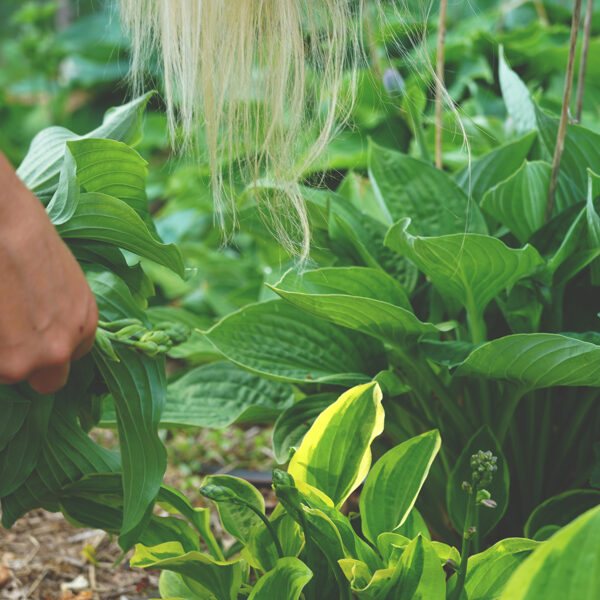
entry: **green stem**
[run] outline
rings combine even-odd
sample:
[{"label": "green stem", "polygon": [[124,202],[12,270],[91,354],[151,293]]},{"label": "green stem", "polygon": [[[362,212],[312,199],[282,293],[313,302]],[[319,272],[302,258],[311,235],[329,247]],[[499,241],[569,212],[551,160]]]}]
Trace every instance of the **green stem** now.
[{"label": "green stem", "polygon": [[476,510],[477,488],[477,483],[475,477],[472,477],[471,488],[467,502],[467,510],[463,530],[460,563],[457,575],[457,581],[452,600],[459,600],[463,590],[467,571],[468,560],[470,552],[471,540],[473,534],[470,530],[473,524],[473,521]]},{"label": "green stem", "polygon": [[264,523],[272,538],[278,554],[278,558],[284,558],[283,550],[279,541],[276,533],[272,525],[265,515],[258,509],[249,503],[244,502],[245,506],[251,509],[262,521]]}]

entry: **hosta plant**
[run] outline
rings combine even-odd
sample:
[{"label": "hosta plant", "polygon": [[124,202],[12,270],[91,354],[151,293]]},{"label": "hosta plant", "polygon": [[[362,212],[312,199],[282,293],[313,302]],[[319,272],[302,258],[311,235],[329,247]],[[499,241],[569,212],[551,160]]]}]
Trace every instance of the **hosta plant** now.
[{"label": "hosta plant", "polygon": [[[543,543],[524,538],[507,538],[480,552],[470,554],[471,541],[480,523],[478,516],[494,510],[493,481],[500,474],[501,460],[482,449],[455,466],[470,471],[469,482],[461,482],[457,491],[467,512],[461,549],[433,540],[414,504],[441,447],[440,432],[433,430],[412,438],[388,450],[371,466],[371,444],[383,429],[382,393],[375,382],[350,388],[319,415],[292,457],[287,471],[274,470],[273,487],[279,503],[267,518],[263,496],[246,481],[227,475],[208,476],[200,492],[213,502],[223,527],[237,542],[227,553],[215,542],[207,527],[209,509],[192,509],[177,492],[162,486],[158,501],[167,512],[184,515],[189,523],[172,517],[153,517],[130,563],[137,567],[162,570],[160,586],[162,598],[236,600],[240,598],[293,600],[346,599],[374,599],[481,600],[495,598],[561,598],[565,597],[593,598],[600,584],[600,548],[593,541],[600,526],[600,510],[590,510]],[[104,526],[109,525],[109,507],[118,507],[122,497],[116,476],[90,476],[66,490],[70,505],[82,507],[93,501],[107,516]],[[345,514],[344,503],[365,478],[359,501],[360,514]],[[114,511],[112,528],[118,523],[118,512]],[[100,501],[96,493],[105,491]]]},{"label": "hosta plant", "polygon": [[[60,510],[62,488],[94,473],[119,473],[123,496],[123,511],[118,530],[121,547],[130,548],[147,524],[166,468],[166,450],[157,433],[166,394],[165,353],[188,336],[186,328],[168,323],[152,323],[145,310],[153,285],[137,262],[128,258],[135,255],[161,263],[182,278],[184,274],[183,260],[176,246],[163,244],[156,233],[148,208],[145,189],[146,163],[131,146],[140,139],[142,114],[151,94],[109,111],[100,127],[81,137],[59,126],[38,133],[17,173],[39,198],[64,241],[76,256],[96,297],[101,320],[92,354],[74,364],[67,386],[55,394],[41,397],[26,384],[0,387],[0,404],[3,416],[0,432],[0,492],[3,526],[8,527],[25,512],[36,507]],[[114,403],[121,452],[109,451],[95,443],[87,433],[100,419],[103,396],[109,395]]]}]

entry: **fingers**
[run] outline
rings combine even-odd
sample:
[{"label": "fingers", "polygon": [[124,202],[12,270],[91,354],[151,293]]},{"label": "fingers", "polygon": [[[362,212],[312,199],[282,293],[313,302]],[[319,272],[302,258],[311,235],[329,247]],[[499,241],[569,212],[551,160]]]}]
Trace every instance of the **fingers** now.
[{"label": "fingers", "polygon": [[73,352],[72,357],[71,357],[73,361],[77,360],[82,357],[89,352],[92,348],[94,344],[95,340],[95,334],[85,339],[80,342]]},{"label": "fingers", "polygon": [[37,392],[42,395],[49,394],[56,392],[66,384],[70,368],[70,361],[57,366],[47,367],[41,368],[33,372],[28,378],[29,385]]},{"label": "fingers", "polygon": [[86,322],[83,328],[83,337],[76,346],[72,354],[71,360],[77,360],[89,352],[93,346],[95,341],[95,333],[98,321],[98,311],[95,299],[92,293],[89,293],[90,301],[87,313]]}]

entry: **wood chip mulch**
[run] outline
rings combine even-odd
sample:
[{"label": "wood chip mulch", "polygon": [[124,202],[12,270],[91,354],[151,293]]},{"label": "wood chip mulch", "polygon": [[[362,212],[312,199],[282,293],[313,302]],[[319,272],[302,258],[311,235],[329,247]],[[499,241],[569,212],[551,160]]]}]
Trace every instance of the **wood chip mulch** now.
[{"label": "wood chip mulch", "polygon": [[122,554],[115,540],[103,531],[76,528],[72,526],[59,514],[36,510],[23,517],[8,531],[0,527],[0,600],[145,600],[158,597],[158,574],[128,567],[129,555],[117,566],[112,567]]}]

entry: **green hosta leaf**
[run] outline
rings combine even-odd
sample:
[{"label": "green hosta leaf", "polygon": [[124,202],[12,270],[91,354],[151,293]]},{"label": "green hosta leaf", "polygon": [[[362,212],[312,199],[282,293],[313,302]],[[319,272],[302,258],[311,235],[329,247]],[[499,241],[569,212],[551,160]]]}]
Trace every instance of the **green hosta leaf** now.
[{"label": "green hosta leaf", "polygon": [[283,289],[287,291],[311,295],[346,295],[373,299],[411,310],[411,305],[404,289],[396,280],[379,269],[360,267],[328,267],[300,273],[290,270],[284,276],[274,287]]},{"label": "green hosta leaf", "polygon": [[[594,201],[600,194],[600,176],[588,169],[588,190],[586,206],[586,214],[588,229],[588,242],[590,247],[596,251],[600,247],[600,217],[597,212],[595,206]],[[596,285],[600,284],[600,261],[596,260],[593,265],[592,270],[592,282]]]},{"label": "green hosta leaf", "polygon": [[403,524],[395,529],[395,533],[399,534],[413,540],[419,534],[430,541],[430,534],[424,519],[419,511],[414,506],[408,514]]},{"label": "green hosta leaf", "polygon": [[458,368],[457,375],[470,375],[474,374],[495,379],[503,379],[518,385],[523,393],[535,389],[558,386],[600,386],[600,346],[562,335],[543,334],[521,334],[511,335],[491,341],[476,348]]},{"label": "green hosta leaf", "polygon": [[233,364],[225,362],[217,362],[193,369],[168,386],[166,405],[161,418],[161,426],[174,427],[185,426],[223,428],[236,421],[269,420],[293,405],[293,391],[288,385],[263,378],[243,370]]},{"label": "green hosta leaf", "polygon": [[312,577],[312,572],[303,562],[296,558],[292,557],[287,557],[279,560],[274,568],[263,575],[254,587],[247,600],[272,600],[276,598],[279,600],[298,600],[304,587]]},{"label": "green hosta leaf", "polygon": [[239,561],[226,562],[222,561],[215,561],[202,553],[196,551],[184,553],[183,547],[177,542],[168,542],[151,547],[147,547],[137,544],[135,553],[130,562],[132,567],[155,569],[166,569],[181,575],[184,583],[194,593],[194,597],[203,600],[237,600],[242,581],[242,567]]},{"label": "green hosta leaf", "polygon": [[95,265],[83,265],[85,274],[91,289],[95,296],[99,312],[104,320],[109,321],[117,320],[123,318],[136,318],[146,323],[146,318],[144,312],[138,305],[132,296],[130,291],[121,278],[112,272],[104,270]]},{"label": "green hosta leaf", "polygon": [[50,127],[39,133],[33,140],[25,158],[19,167],[17,173],[27,186],[42,200],[50,198],[56,190],[65,152],[66,142],[83,138],[107,138],[121,141],[126,144],[135,145],[141,137],[141,128],[143,113],[148,102],[154,92],[150,92],[121,106],[111,108],[105,115],[102,125],[84,136],[80,136],[62,127]]},{"label": "green hosta leaf", "polygon": [[293,382],[325,382],[348,385],[366,382],[381,369],[383,362],[383,350],[379,343],[361,334],[344,330],[297,309],[281,299],[248,306],[226,317],[206,332],[206,336],[224,356],[233,362],[254,372]]},{"label": "green hosta leaf", "polygon": [[71,240],[68,245],[73,254],[82,265],[85,271],[89,269],[88,264],[97,265],[109,270],[126,284],[138,307],[145,307],[147,303],[147,298],[155,294],[153,282],[143,270],[139,263],[129,266],[121,250],[113,245],[100,242]]},{"label": "green hosta leaf", "polygon": [[482,426],[469,441],[460,456],[450,476],[447,486],[447,506],[452,523],[456,531],[463,532],[467,505],[468,493],[461,488],[464,481],[471,482],[472,469],[470,465],[471,456],[480,450],[492,452],[498,459],[497,464],[498,468],[493,477],[491,484],[486,487],[497,504],[496,508],[479,507],[479,523],[477,527],[480,538],[482,538],[490,532],[500,520],[507,508],[509,492],[509,473],[507,463],[499,443],[491,431],[487,426]]},{"label": "green hosta leaf", "polygon": [[394,531],[403,524],[414,505],[419,492],[427,476],[432,463],[441,445],[440,433],[435,430],[410,439],[390,450],[379,459],[369,474],[360,497],[360,511],[362,519],[362,529],[365,536],[375,544],[381,533]]},{"label": "green hosta leaf", "polygon": [[[250,530],[249,535],[241,555],[252,567],[266,571],[273,569],[279,559],[278,552],[271,535],[265,524],[261,523]],[[304,535],[300,526],[286,511],[276,509],[270,517],[270,522],[282,547],[283,555],[298,557],[304,545]]]},{"label": "green hosta leaf", "polygon": [[19,391],[16,386],[0,385],[0,408],[3,418],[0,422],[0,452],[4,449],[11,439],[15,436],[22,426],[30,411],[32,404],[31,399],[26,396]]},{"label": "green hosta leaf", "polygon": [[[247,542],[250,530],[262,523],[261,519],[247,506],[235,503],[215,501],[223,528],[231,535],[243,543]],[[204,479],[203,486],[214,485],[223,487],[233,492],[235,496],[250,504],[264,515],[265,511],[264,500],[260,492],[252,485],[244,480],[228,475],[210,475]]]},{"label": "green hosta leaf", "polygon": [[135,211],[123,201],[97,192],[81,194],[76,210],[69,221],[56,227],[58,232],[64,239],[84,239],[110,243],[152,260],[169,268],[182,277],[184,273],[184,266],[180,251],[174,244],[162,244],[152,237],[145,224]]},{"label": "green hosta leaf", "polygon": [[302,507],[303,518],[312,544],[316,544],[326,560],[324,560],[315,553],[307,556],[307,563],[314,575],[309,588],[310,596],[307,592],[307,597],[311,597],[317,600],[323,597],[350,600],[350,587],[339,565],[338,561],[347,557],[339,532],[331,519],[320,510]]},{"label": "green hosta leaf", "polygon": [[46,208],[49,218],[55,226],[59,225],[69,220],[75,211],[80,197],[80,186],[76,176],[76,164],[73,156],[68,146],[65,149],[63,165],[62,165],[57,189]]},{"label": "green hosta leaf", "polygon": [[299,523],[303,524],[302,506],[321,511],[336,527],[347,555],[357,558],[364,562],[373,572],[383,566],[382,562],[372,548],[360,537],[355,532],[349,519],[336,508],[330,498],[307,483],[298,480],[293,488],[284,488],[275,482],[274,488],[278,497],[288,513]]},{"label": "green hosta leaf", "polygon": [[485,222],[476,204],[468,202],[467,196],[447,174],[422,161],[394,151],[371,144],[369,159],[369,168],[370,178],[380,203],[387,212],[389,226],[400,219],[409,217],[420,234],[430,236],[457,233],[472,232],[487,233]]},{"label": "green hosta leaf", "polygon": [[[211,553],[215,550],[216,543],[209,527],[209,508],[194,508],[187,499],[180,491],[165,485],[161,485],[156,502],[167,512],[173,514],[182,514],[210,548]],[[61,497],[62,499],[70,497],[85,497],[89,499],[107,498],[109,496],[118,497],[118,504],[122,505],[123,492],[122,473],[91,473],[63,487]],[[214,555],[222,560],[222,553],[219,548]],[[121,513],[118,530],[120,528],[122,517]]]},{"label": "green hosta leaf", "polygon": [[89,138],[68,142],[67,146],[75,160],[77,167],[77,178],[87,192],[98,192],[118,198],[126,202],[138,212],[147,210],[145,184],[147,173],[147,162],[134,150],[124,143],[108,139],[98,139]]},{"label": "green hosta leaf", "polygon": [[52,396],[41,396],[36,393],[25,384],[16,387],[0,385],[0,407],[2,408],[3,422],[0,428],[0,449],[0,498],[7,496],[16,490],[24,483],[35,468],[48,430],[49,420],[53,411],[54,400]]},{"label": "green hosta leaf", "polygon": [[388,594],[384,597],[389,600],[445,600],[446,592],[445,575],[439,559],[435,550],[429,541],[419,535],[405,549],[388,584]]},{"label": "green hosta leaf", "polygon": [[[588,181],[588,169],[600,173],[600,134],[594,132],[581,126],[575,125],[568,125],[563,154],[561,161],[561,170],[574,184],[582,195],[586,193]],[[558,120],[544,113],[536,105],[536,112],[537,126],[542,144],[548,161],[553,154],[556,142],[558,127]],[[580,198],[574,197],[573,203]]]},{"label": "green hosta leaf", "polygon": [[296,481],[303,481],[326,493],[338,507],[362,481],[367,474],[371,463],[371,455],[370,446],[373,439],[383,431],[384,412],[381,403],[381,391],[375,382],[354,387],[347,391],[318,417],[306,435],[299,449],[292,458],[288,471]]},{"label": "green hosta leaf", "polygon": [[417,282],[418,272],[411,263],[384,246],[383,242],[388,227],[381,222],[363,213],[344,198],[336,194],[303,187],[303,195],[310,213],[313,227],[320,227],[327,231],[329,237],[334,243],[336,253],[341,250],[356,262],[372,268],[381,269],[399,281],[408,293],[412,292]]},{"label": "green hosta leaf", "polygon": [[536,117],[534,105],[527,87],[519,77],[509,66],[506,61],[502,47],[500,49],[499,77],[502,94],[507,110],[515,125],[517,131],[522,132],[529,131],[536,128]]},{"label": "green hosta leaf", "polygon": [[[512,574],[523,561],[538,547],[539,543],[528,539],[514,538],[508,538],[497,543],[483,552],[472,556],[468,560],[467,573],[463,595],[470,600],[494,600],[498,598]],[[449,581],[449,590],[453,590],[456,582],[456,574]]]},{"label": "green hosta leaf", "polygon": [[369,179],[351,171],[346,175],[337,189],[336,193],[345,198],[360,210],[381,223],[387,224],[388,220],[388,216],[377,200],[371,183]]},{"label": "green hosta leaf", "polygon": [[600,546],[597,541],[600,537],[600,505],[579,517],[538,547],[520,566],[510,579],[501,596],[500,600],[561,600],[568,598],[594,599],[600,597]]},{"label": "green hosta leaf", "polygon": [[427,358],[435,363],[452,369],[463,362],[469,356],[476,346],[469,342],[463,341],[450,341],[446,342],[436,340],[424,339],[419,342],[419,347]]},{"label": "green hosta leaf", "polygon": [[19,488],[8,496],[2,498],[2,525],[9,529],[15,521],[29,510],[42,507],[58,510],[57,500],[61,492],[61,488],[89,473],[107,473],[121,470],[118,454],[104,449],[91,440],[81,428],[77,420],[77,406],[79,399],[80,389],[75,390],[71,381],[67,387],[56,395],[53,409],[34,470]]},{"label": "green hosta leaf", "polygon": [[109,361],[103,354],[95,350],[93,354],[95,362],[114,400],[117,414],[117,423],[122,460],[124,503],[123,525],[118,543],[125,549],[129,549],[135,542],[148,512],[154,504],[166,467],[166,450],[158,435],[158,426],[165,401],[166,389],[164,359],[152,359],[115,344],[114,348],[120,362]]},{"label": "green hosta leaf", "polygon": [[297,448],[317,417],[336,400],[336,395],[332,393],[323,393],[306,397],[284,411],[277,419],[273,432],[273,448],[276,460],[280,463],[285,463],[289,458],[291,448]]},{"label": "green hosta leaf", "polygon": [[557,529],[568,524],[572,520],[586,511],[600,504],[600,491],[594,490],[570,490],[548,499],[541,504],[532,512],[524,526],[524,532],[525,536],[535,539],[547,539],[539,537],[539,531],[550,526],[556,526]]},{"label": "green hosta leaf", "polygon": [[537,135],[534,130],[521,137],[498,147],[475,160],[472,164],[455,175],[455,180],[465,193],[470,193],[475,200],[480,202],[487,191],[512,175],[523,163],[527,157]]},{"label": "green hosta leaf", "polygon": [[176,600],[198,600],[198,596],[187,586],[183,580],[182,576],[174,572],[165,570],[161,572],[159,580],[159,591],[162,598]]},{"label": "green hosta leaf", "polygon": [[[384,342],[401,345],[408,339],[427,333],[434,333],[438,331],[434,325],[420,321],[413,313],[411,309],[395,305],[386,300],[380,300],[379,297],[388,297],[392,294],[380,293],[376,290],[372,292],[357,284],[356,289],[357,293],[370,294],[366,297],[341,293],[331,293],[320,281],[318,285],[311,285],[310,279],[317,279],[312,273],[318,273],[318,279],[327,278],[327,273],[322,274],[317,270],[300,277],[294,272],[288,273],[281,281],[271,288],[284,299],[302,310],[341,326],[372,336]],[[359,271],[357,279],[366,283],[363,273]],[[371,270],[368,277],[371,281],[376,279]],[[347,272],[347,276],[350,281],[354,274]],[[304,283],[304,278],[308,275],[309,282]],[[349,283],[348,288],[354,287]],[[383,278],[388,278],[382,274]]]},{"label": "green hosta leaf", "polygon": [[409,258],[428,276],[439,291],[457,300],[470,311],[481,315],[489,302],[503,289],[509,287],[523,277],[530,274],[542,264],[542,259],[534,248],[528,245],[518,250],[509,248],[498,239],[478,234],[459,234],[436,237],[415,237],[406,232],[410,221],[405,219],[393,226],[386,237],[386,244],[390,247]]},{"label": "green hosta leaf", "polygon": [[490,214],[508,228],[522,244],[526,242],[534,232],[541,228],[545,222],[545,214],[551,170],[551,165],[544,162],[526,162],[507,179],[486,193],[481,204],[482,209]]}]

